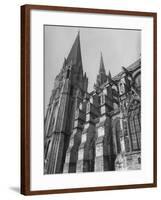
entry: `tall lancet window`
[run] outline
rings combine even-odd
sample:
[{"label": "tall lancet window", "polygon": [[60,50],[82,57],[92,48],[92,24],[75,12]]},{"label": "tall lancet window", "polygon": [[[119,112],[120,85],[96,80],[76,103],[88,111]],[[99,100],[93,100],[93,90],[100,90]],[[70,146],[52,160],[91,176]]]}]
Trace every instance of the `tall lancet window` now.
[{"label": "tall lancet window", "polygon": [[120,122],[119,119],[116,123],[115,127],[116,139],[117,149],[117,153],[120,153],[121,151],[120,137],[120,130],[121,132],[120,127]]},{"label": "tall lancet window", "polygon": [[132,111],[129,122],[130,132],[131,140],[132,148],[133,150],[137,150],[138,148],[137,138],[135,129],[134,120],[133,112]]},{"label": "tall lancet window", "polygon": [[130,114],[129,123],[130,134],[132,147],[132,150],[140,150],[141,146],[140,133],[141,129],[140,124],[140,118],[138,112],[138,110],[134,111],[133,110]]},{"label": "tall lancet window", "polygon": [[125,143],[125,148],[126,152],[129,152],[130,150],[130,146],[128,132],[127,121],[123,121],[124,137]]},{"label": "tall lancet window", "polygon": [[136,133],[138,144],[138,149],[141,149],[141,133],[140,118],[140,112],[138,108],[135,112],[134,119]]}]

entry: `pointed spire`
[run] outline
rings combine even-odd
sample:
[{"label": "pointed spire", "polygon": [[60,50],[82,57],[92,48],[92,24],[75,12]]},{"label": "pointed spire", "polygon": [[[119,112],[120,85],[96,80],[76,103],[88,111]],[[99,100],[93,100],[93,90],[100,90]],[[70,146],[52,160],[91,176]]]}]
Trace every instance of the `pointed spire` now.
[{"label": "pointed spire", "polygon": [[112,79],[112,76],[110,70],[109,71],[109,72],[107,76],[108,83],[110,83],[110,85],[117,85],[117,82]]},{"label": "pointed spire", "polygon": [[108,77],[111,79],[112,78],[110,70],[109,69]]},{"label": "pointed spire", "polygon": [[98,88],[99,87],[104,83],[107,81],[107,77],[104,64],[103,60],[102,51],[101,54],[100,63],[99,74],[97,76],[96,85],[95,83],[94,88]]},{"label": "pointed spire", "polygon": [[73,65],[79,63],[83,64],[82,63],[81,53],[80,40],[80,32],[79,30],[76,38],[71,49],[67,58],[67,63],[70,64],[72,63]]},{"label": "pointed spire", "polygon": [[100,73],[106,74],[105,69],[103,58],[102,53],[101,51],[100,65],[99,72]]}]

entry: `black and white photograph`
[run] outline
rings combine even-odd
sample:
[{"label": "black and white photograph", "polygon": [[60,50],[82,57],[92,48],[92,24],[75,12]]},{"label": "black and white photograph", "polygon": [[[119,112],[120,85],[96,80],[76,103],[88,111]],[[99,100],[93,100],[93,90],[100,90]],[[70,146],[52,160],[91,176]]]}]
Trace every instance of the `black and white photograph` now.
[{"label": "black and white photograph", "polygon": [[44,158],[43,169],[44,175],[63,173],[78,173],[91,172],[118,171],[141,170],[141,162],[142,158],[141,149],[141,29],[130,29],[95,27],[85,27],[49,25],[45,24],[43,27],[43,35],[44,77],[44,143]]}]

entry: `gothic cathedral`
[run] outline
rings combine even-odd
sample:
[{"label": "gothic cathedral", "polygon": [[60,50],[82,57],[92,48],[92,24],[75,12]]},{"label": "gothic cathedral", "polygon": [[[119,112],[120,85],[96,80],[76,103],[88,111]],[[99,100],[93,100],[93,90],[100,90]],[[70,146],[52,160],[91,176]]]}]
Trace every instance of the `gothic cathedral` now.
[{"label": "gothic cathedral", "polygon": [[60,72],[56,77],[44,121],[44,174],[65,173],[92,172],[123,170],[136,170],[141,169],[141,58],[126,68],[122,66],[122,71],[112,78],[110,71],[107,75],[105,68],[102,54],[101,54],[99,70],[96,82],[94,85],[94,90],[89,93],[87,90],[88,86],[88,79],[86,75],[83,71],[80,42],[80,36],[79,32],[76,38],[67,58],[65,58]]}]

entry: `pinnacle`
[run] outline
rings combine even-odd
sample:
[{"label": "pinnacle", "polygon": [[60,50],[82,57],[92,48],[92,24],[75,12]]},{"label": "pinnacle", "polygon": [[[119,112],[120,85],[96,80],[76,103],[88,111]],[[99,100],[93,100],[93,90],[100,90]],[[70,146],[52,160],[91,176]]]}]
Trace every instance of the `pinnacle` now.
[{"label": "pinnacle", "polygon": [[110,70],[109,69],[108,77],[112,78]]},{"label": "pinnacle", "polygon": [[106,75],[106,73],[103,59],[102,52],[101,53],[100,63],[99,74],[101,74],[101,73]]},{"label": "pinnacle", "polygon": [[103,59],[102,52],[101,53],[100,63],[99,74],[98,73],[97,78],[95,86],[98,87],[100,86],[107,81],[107,77],[106,73]]}]

